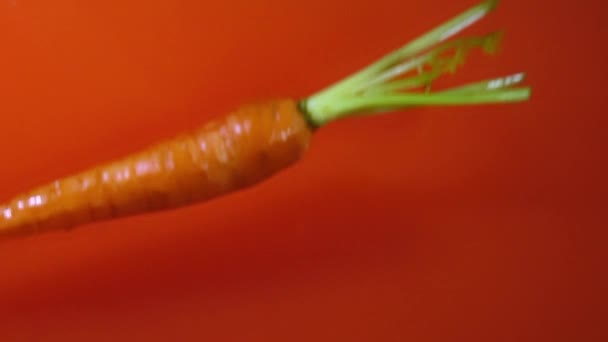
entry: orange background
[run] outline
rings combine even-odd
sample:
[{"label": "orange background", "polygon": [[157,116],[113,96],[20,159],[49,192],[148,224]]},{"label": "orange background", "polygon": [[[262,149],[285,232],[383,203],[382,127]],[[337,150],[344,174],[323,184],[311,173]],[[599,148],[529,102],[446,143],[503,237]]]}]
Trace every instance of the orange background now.
[{"label": "orange background", "polygon": [[[456,76],[449,76],[445,82],[464,82],[527,70],[534,93],[530,103],[502,106],[420,109],[393,115],[345,121],[320,130],[307,157],[300,164],[258,187],[207,204],[174,211],[90,226],[67,234],[54,234],[0,244],[0,341],[7,341],[466,341],[607,341],[607,262],[606,103],[606,8],[602,1],[503,0],[499,10],[469,32],[508,29],[503,52],[495,57],[474,56]],[[0,196],[2,200],[41,183],[123,155],[218,116],[241,103],[268,97],[308,95],[477,3],[473,0],[286,1],[282,0],[199,1],[4,0],[0,2]]]}]

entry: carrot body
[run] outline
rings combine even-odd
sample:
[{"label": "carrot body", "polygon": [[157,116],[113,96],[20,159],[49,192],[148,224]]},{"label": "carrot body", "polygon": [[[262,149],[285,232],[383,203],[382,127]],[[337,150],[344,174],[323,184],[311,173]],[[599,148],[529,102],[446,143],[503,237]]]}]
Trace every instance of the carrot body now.
[{"label": "carrot body", "polygon": [[296,101],[285,99],[243,106],[232,113],[190,132],[118,161],[89,170],[77,175],[62,179],[19,196],[0,208],[0,236],[11,235],[24,235],[44,231],[67,229],[97,221],[180,207],[207,200],[251,186],[288,167],[300,159],[307,149],[312,135],[312,128],[298,108]]}]

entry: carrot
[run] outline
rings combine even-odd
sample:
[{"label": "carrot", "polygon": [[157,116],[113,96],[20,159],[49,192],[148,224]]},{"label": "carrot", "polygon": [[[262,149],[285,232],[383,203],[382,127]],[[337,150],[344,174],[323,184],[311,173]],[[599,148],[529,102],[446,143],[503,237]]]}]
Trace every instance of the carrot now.
[{"label": "carrot", "polygon": [[369,115],[396,111],[419,106],[448,105],[465,105],[520,102],[530,98],[530,87],[515,87],[525,79],[523,72],[439,91],[431,91],[432,82],[444,74],[453,72],[462,65],[469,51],[478,47],[489,53],[495,52],[503,35],[498,32],[476,37],[451,38],[493,10],[499,1],[491,0],[479,4],[406,45],[390,53],[358,72],[317,93],[302,99],[281,99],[243,105],[231,113],[198,128],[123,159],[93,168],[82,173],[58,180],[18,196],[0,207],[0,237],[20,236],[49,231],[69,229],[94,222],[176,208],[203,202],[253,186],[292,166],[305,155],[315,131],[332,122],[357,115]]},{"label": "carrot", "polygon": [[174,139],[158,144],[132,156],[52,183],[17,197],[7,205],[0,208],[0,232],[4,235],[19,235],[59,229],[67,229],[98,220],[110,219],[177,207],[203,201],[250,186],[289,166],[299,159],[308,147],[313,131],[293,100],[273,100],[265,103],[246,105],[219,120],[213,121],[194,131],[182,134]]}]

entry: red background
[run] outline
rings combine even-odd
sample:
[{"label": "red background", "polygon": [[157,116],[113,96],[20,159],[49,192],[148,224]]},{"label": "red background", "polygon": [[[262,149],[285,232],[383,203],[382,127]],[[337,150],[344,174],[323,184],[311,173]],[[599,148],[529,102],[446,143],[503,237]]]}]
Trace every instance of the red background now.
[{"label": "red background", "polygon": [[[473,56],[463,69],[445,82],[462,82],[527,70],[534,90],[532,102],[518,105],[424,109],[385,116],[345,121],[320,130],[308,155],[301,163],[261,186],[206,204],[175,211],[90,226],[68,234],[59,233],[0,244],[0,340],[8,341],[318,341],[607,341],[607,277],[606,86],[606,25],[601,21],[606,9],[602,1],[509,0],[470,33],[507,28],[504,50],[496,57]],[[280,0],[198,1],[4,0],[0,2],[0,196],[2,200],[41,183],[123,155],[218,116],[241,103],[268,97],[308,95],[477,3],[473,0],[284,1]]]}]

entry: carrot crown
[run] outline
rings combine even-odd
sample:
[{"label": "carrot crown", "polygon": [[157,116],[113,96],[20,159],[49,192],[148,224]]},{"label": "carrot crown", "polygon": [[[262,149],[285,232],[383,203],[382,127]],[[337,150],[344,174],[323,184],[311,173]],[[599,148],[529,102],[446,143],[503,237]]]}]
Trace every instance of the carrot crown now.
[{"label": "carrot crown", "polygon": [[335,120],[355,115],[378,113],[419,106],[450,105],[465,105],[520,102],[528,100],[531,94],[530,87],[517,87],[525,80],[525,72],[481,81],[444,90],[432,91],[431,84],[444,73],[454,73],[464,62],[469,52],[476,47],[489,54],[496,52],[502,37],[502,32],[495,32],[480,36],[451,39],[466,28],[483,18],[498,5],[499,0],[487,0],[475,6],[402,47],[388,54],[360,71],[301,101],[301,108],[308,116],[312,124],[319,127]]}]

